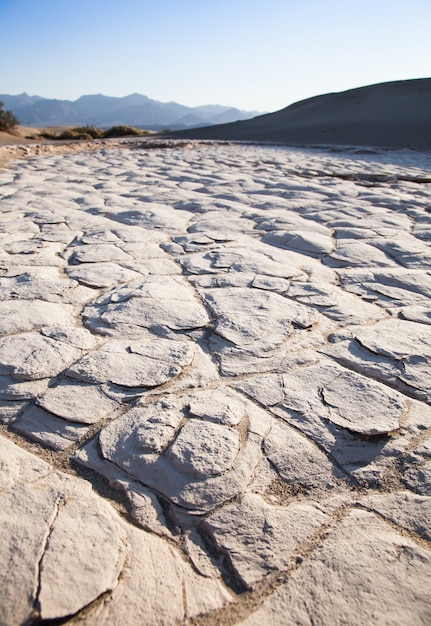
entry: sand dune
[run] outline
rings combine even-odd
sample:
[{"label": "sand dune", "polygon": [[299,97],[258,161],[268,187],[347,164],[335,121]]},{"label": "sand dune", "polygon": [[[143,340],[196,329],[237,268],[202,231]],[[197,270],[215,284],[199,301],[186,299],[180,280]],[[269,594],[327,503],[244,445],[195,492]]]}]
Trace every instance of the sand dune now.
[{"label": "sand dune", "polygon": [[194,138],[277,142],[294,145],[312,144],[316,145],[356,145],[390,147],[406,147],[431,150],[431,78],[420,79],[383,83],[359,88],[339,93],[332,93],[318,96],[295,103],[277,112],[256,117],[251,120],[178,132],[174,136]]}]

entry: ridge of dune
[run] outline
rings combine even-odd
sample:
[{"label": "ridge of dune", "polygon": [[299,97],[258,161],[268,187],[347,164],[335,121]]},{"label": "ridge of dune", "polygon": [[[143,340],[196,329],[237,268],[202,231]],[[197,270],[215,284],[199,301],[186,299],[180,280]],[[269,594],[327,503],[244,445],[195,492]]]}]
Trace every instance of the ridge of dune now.
[{"label": "ridge of dune", "polygon": [[276,112],[258,116],[250,120],[183,131],[174,133],[175,137],[252,141],[276,142],[294,145],[312,144],[317,145],[358,145],[397,148],[431,149],[431,78],[396,81],[376,84],[340,92],[321,95],[297,102]]}]

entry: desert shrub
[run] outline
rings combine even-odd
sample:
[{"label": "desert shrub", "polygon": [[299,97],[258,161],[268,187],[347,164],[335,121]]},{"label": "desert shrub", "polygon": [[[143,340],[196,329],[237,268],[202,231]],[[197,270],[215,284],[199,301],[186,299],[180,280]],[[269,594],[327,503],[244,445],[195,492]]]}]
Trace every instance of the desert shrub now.
[{"label": "desert shrub", "polygon": [[42,138],[52,140],[90,140],[99,138],[103,137],[104,134],[102,130],[95,127],[89,126],[85,126],[83,127],[76,127],[65,130],[60,133],[56,133],[45,131],[39,133],[38,138]]},{"label": "desert shrub", "polygon": [[18,123],[18,120],[14,114],[10,111],[3,111],[4,102],[0,101],[0,131],[10,132],[14,130]]},{"label": "desert shrub", "polygon": [[116,125],[105,131],[99,128],[91,126],[76,127],[68,129],[60,133],[54,133],[47,131],[40,132],[37,138],[42,138],[52,140],[89,140],[101,138],[110,138],[128,136],[139,136],[148,134],[150,132],[125,125]]},{"label": "desert shrub", "polygon": [[95,139],[103,137],[104,133],[101,129],[91,126],[85,126],[81,127],[76,127],[64,131],[58,135],[58,139],[71,139],[88,140]]},{"label": "desert shrub", "polygon": [[52,140],[59,139],[59,135],[55,133],[52,133],[47,131],[43,131],[35,135],[30,135],[25,138],[36,140],[42,138]]},{"label": "desert shrub", "polygon": [[105,131],[104,136],[105,138],[112,137],[135,136],[139,136],[147,133],[147,131],[143,131],[139,129],[125,125],[116,125]]}]

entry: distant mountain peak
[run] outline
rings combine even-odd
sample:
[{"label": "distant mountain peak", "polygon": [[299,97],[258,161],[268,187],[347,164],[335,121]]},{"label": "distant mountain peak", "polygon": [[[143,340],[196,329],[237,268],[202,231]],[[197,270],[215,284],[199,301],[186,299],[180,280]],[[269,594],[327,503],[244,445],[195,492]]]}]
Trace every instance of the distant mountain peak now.
[{"label": "distant mountain peak", "polygon": [[37,126],[66,125],[92,125],[107,127],[119,124],[125,124],[145,128],[161,129],[168,127],[172,129],[197,126],[248,119],[256,114],[221,105],[204,105],[200,107],[188,107],[172,101],[167,103],[151,99],[147,96],[135,92],[124,97],[106,96],[102,94],[84,94],[74,101],[44,98],[37,96],[29,96],[25,93],[16,96],[0,95],[7,109],[13,112],[21,124]]}]

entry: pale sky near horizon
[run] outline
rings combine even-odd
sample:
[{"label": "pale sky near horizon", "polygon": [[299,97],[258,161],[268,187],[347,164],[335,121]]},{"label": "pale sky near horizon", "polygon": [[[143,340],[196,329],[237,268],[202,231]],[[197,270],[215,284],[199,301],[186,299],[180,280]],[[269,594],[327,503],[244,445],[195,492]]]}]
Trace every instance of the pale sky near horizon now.
[{"label": "pale sky near horizon", "polygon": [[431,76],[431,0],[362,0],[356,3],[344,0],[11,0],[0,0],[0,93],[12,95],[24,92],[45,97],[74,100],[85,94],[101,93],[111,96],[123,96],[136,92],[164,102],[173,101],[190,106],[216,103],[255,111],[274,111],[307,97],[381,82]]}]

